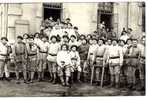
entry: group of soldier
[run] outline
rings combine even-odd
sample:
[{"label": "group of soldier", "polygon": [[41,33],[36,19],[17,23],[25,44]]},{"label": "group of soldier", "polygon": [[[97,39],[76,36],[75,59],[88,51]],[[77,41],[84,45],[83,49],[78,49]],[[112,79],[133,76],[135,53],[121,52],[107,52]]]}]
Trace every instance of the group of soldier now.
[{"label": "group of soldier", "polygon": [[[137,78],[135,74],[137,70],[139,71],[140,85],[140,90],[145,89],[145,36],[142,36],[140,40],[126,36],[121,39],[113,38],[98,37],[95,35],[90,34],[86,36],[78,33],[78,27],[73,27],[71,23],[70,24],[70,19],[66,19],[69,21],[65,22],[57,23],[53,26],[48,25],[41,29],[41,33],[29,34],[25,34],[22,36],[17,36],[16,42],[10,45],[8,40],[5,36],[1,38],[0,49],[0,80],[2,80],[5,74],[6,80],[10,80],[9,69],[10,63],[14,63],[15,67],[16,83],[20,85],[20,72],[23,72],[23,77],[24,83],[31,83],[35,82],[34,78],[37,71],[38,81],[43,81],[45,76],[45,71],[48,71],[50,73],[48,77],[50,78],[50,82],[56,85],[58,78],[63,86],[68,86],[74,82],[74,78],[75,80],[80,83],[88,81],[88,77],[91,77],[93,70],[95,76],[96,82],[100,80],[102,74],[103,68],[107,69],[104,73],[109,79],[110,86],[118,88],[120,87],[120,80],[122,74],[125,78],[127,88],[132,89],[136,89],[136,82]],[[94,68],[95,65],[95,70]]]}]

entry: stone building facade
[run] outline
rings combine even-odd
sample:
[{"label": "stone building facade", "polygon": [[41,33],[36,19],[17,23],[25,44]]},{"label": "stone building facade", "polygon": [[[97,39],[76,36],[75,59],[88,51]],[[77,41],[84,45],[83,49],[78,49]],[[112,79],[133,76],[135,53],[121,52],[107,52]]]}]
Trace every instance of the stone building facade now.
[{"label": "stone building facade", "polygon": [[136,34],[137,37],[141,36],[144,31],[145,33],[145,3],[141,2],[113,2],[115,3],[109,2],[101,2],[97,3],[26,3],[6,4],[0,4],[0,37],[5,36],[6,36],[11,40],[15,40],[17,35],[20,35],[24,33],[33,33],[38,32],[40,31],[40,27],[42,20],[51,16],[52,16],[56,19],[59,18],[62,20],[69,17],[74,26],[78,26],[79,28],[80,33],[84,34],[88,34],[93,32],[93,31],[97,30],[98,24],[103,21],[105,21],[107,27],[113,27],[114,29],[118,34],[119,37],[123,28],[123,27],[127,28],[129,27],[133,29],[133,34]]}]

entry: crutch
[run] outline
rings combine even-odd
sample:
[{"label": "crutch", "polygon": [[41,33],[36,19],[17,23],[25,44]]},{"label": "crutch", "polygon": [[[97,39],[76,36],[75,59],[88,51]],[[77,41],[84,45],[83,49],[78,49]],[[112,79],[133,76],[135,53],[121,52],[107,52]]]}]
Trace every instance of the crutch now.
[{"label": "crutch", "polygon": [[101,87],[103,87],[104,75],[105,66],[103,66],[102,69],[101,82]]},{"label": "crutch", "polygon": [[94,75],[94,66],[95,68],[94,64],[92,67],[91,76],[91,84],[92,86]]}]

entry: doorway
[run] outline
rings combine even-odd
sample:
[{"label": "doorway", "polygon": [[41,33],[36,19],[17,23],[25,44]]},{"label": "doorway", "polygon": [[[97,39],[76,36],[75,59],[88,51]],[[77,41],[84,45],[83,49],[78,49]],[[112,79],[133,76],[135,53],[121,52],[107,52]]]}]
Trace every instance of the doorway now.
[{"label": "doorway", "polygon": [[112,15],[110,14],[100,14],[100,22],[101,24],[104,20],[106,28],[109,28],[109,30],[112,26]]},{"label": "doorway", "polygon": [[43,5],[43,18],[44,20],[50,17],[52,17],[54,21],[57,21],[57,19],[61,19],[62,11],[62,6],[58,6],[61,4],[55,3],[46,3],[44,4]]}]

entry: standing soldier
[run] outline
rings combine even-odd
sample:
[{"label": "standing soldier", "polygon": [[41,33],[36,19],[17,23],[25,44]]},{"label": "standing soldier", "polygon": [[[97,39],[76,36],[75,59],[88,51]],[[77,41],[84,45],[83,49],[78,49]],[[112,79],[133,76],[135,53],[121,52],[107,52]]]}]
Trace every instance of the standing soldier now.
[{"label": "standing soldier", "polygon": [[19,84],[20,83],[19,78],[20,80],[19,74],[20,70],[22,73],[23,71],[24,83],[27,83],[27,69],[26,64],[27,60],[26,62],[27,56],[27,51],[25,43],[23,41],[23,37],[21,36],[17,36],[17,42],[14,44],[12,52],[13,52],[13,57],[15,58],[13,58],[15,63],[15,67],[16,79],[17,80],[16,83]]},{"label": "standing soldier", "polygon": [[141,85],[139,89],[140,90],[145,90],[145,37],[142,37],[141,40],[140,51],[140,55],[139,60],[140,58],[139,69],[140,75],[140,79],[141,83],[140,81]]},{"label": "standing soldier", "polygon": [[137,88],[135,86],[136,82],[136,78],[135,73],[137,68],[138,70],[139,62],[138,58],[140,55],[140,51],[137,45],[138,41],[137,39],[133,39],[132,41],[132,45],[127,48],[127,52],[129,59],[127,63],[127,68],[128,66],[127,71],[128,87],[129,89],[133,89],[133,90]]},{"label": "standing soldier", "polygon": [[48,59],[48,69],[50,73],[51,80],[50,81],[54,80],[53,81],[54,85],[56,83],[57,75],[56,77],[57,71],[57,65],[56,60],[57,54],[60,48],[60,45],[57,41],[57,37],[53,35],[50,39],[51,40],[51,44],[49,45],[48,52],[47,61]]},{"label": "standing soldier", "polygon": [[107,60],[108,58],[107,62],[109,63],[109,67],[111,76],[111,84],[110,85],[111,87],[114,86],[115,83],[115,87],[118,88],[119,87],[119,83],[120,73],[121,67],[123,63],[123,54],[121,49],[118,45],[117,42],[118,41],[114,39],[113,41],[112,39],[112,46],[109,47],[109,50],[106,51],[108,52],[107,55],[108,55]]},{"label": "standing soldier", "polygon": [[[82,43],[78,48],[79,54],[80,54],[81,64],[82,71],[84,75],[84,79],[85,79],[86,75],[85,71],[84,73],[84,68],[86,67],[83,67],[87,65],[87,56],[89,48],[89,44],[88,46],[87,41],[88,40],[84,39],[83,38]],[[85,80],[84,80],[84,81],[85,81]]]},{"label": "standing soldier", "polygon": [[96,80],[99,81],[100,80],[101,68],[105,67],[103,65],[103,60],[106,48],[104,44],[104,40],[103,39],[99,39],[98,44],[98,46],[95,52],[95,62],[97,67],[96,70]]},{"label": "standing soldier", "polygon": [[0,79],[1,81],[3,77],[3,73],[5,72],[6,80],[10,81],[8,80],[10,80],[9,77],[9,73],[8,69],[10,62],[9,55],[11,51],[10,49],[11,49],[8,45],[8,43],[7,45],[8,39],[5,37],[3,37],[1,38],[0,49],[1,47],[0,52]]},{"label": "standing soldier", "polygon": [[97,40],[98,39],[93,38],[92,40],[92,44],[90,44],[88,53],[87,58],[87,64],[88,65],[84,66],[84,71],[85,75],[87,72],[89,76],[90,75],[90,71],[91,71],[94,63],[95,57],[95,52],[98,47]]},{"label": "standing soldier", "polygon": [[49,43],[47,42],[48,38],[47,36],[43,36],[42,39],[42,40],[38,46],[39,50],[38,58],[39,57],[38,59],[39,61],[38,76],[38,81],[42,81],[44,77],[44,72],[46,68],[47,60],[47,55],[48,51]]},{"label": "standing soldier", "polygon": [[29,74],[30,78],[29,76],[30,80],[30,83],[34,83],[33,82],[35,71],[37,71],[37,46],[34,42],[34,37],[32,36],[31,35],[28,39],[28,43],[26,44],[28,56],[28,66]]}]

